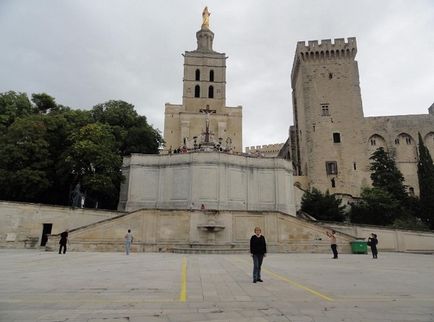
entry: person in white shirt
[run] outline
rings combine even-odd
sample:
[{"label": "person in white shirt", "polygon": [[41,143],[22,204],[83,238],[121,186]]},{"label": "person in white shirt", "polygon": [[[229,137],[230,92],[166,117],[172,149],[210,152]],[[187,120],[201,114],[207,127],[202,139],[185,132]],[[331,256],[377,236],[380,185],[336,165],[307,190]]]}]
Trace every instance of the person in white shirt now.
[{"label": "person in white shirt", "polygon": [[125,240],[125,245],[126,255],[129,255],[130,253],[131,243],[132,245],[133,239],[134,239],[130,229],[128,229],[128,231],[124,238]]}]

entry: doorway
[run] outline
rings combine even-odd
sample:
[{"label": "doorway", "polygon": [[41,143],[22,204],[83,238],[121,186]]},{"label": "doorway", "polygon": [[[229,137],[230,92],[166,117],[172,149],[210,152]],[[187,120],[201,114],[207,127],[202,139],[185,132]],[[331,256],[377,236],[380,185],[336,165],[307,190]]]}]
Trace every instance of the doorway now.
[{"label": "doorway", "polygon": [[44,223],[43,225],[43,229],[42,233],[41,242],[40,246],[45,246],[48,240],[48,235],[51,234],[52,228],[52,224],[50,223]]}]

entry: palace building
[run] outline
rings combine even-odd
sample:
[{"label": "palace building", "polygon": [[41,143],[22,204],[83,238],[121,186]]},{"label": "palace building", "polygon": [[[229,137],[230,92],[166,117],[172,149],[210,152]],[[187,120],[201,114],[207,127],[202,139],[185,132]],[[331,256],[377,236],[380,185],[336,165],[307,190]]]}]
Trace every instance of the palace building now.
[{"label": "palace building", "polygon": [[419,132],[432,155],[434,155],[434,103],[428,110],[429,114],[415,115],[364,117],[359,80],[359,71],[356,59],[357,47],[356,38],[349,38],[341,39],[304,42],[298,42],[295,54],[291,78],[294,124],[290,129],[290,137],[278,155],[292,161],[295,175],[300,186],[306,189],[314,187],[324,192],[328,190],[332,193],[347,194],[359,197],[362,187],[371,185],[370,172],[370,157],[377,148],[382,147],[394,156],[398,167],[405,179],[409,194],[419,195],[417,171],[417,145]]}]

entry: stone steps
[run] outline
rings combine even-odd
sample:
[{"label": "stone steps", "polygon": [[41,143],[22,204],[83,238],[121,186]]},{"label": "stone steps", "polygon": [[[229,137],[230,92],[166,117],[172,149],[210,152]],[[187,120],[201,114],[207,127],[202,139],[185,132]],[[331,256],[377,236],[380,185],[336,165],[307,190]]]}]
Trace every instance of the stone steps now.
[{"label": "stone steps", "polygon": [[174,247],[169,250],[173,253],[192,254],[230,254],[249,253],[249,248],[233,245],[221,245],[199,244],[193,244],[188,247],[182,246],[178,247]]}]

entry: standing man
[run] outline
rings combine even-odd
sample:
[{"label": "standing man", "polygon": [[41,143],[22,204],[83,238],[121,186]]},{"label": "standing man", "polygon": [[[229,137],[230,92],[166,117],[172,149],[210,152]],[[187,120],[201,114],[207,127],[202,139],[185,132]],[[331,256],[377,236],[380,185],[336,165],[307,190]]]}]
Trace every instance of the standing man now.
[{"label": "standing man", "polygon": [[337,259],[338,257],[337,245],[335,233],[337,233],[333,230],[332,229],[331,234],[328,230],[326,233],[330,240],[332,252],[333,252],[333,259]]},{"label": "standing man", "polygon": [[367,241],[368,246],[370,246],[373,258],[376,259],[377,259],[378,253],[377,246],[378,242],[377,235],[373,233],[372,232],[371,237],[368,238],[368,243]]},{"label": "standing man", "polygon": [[124,237],[125,241],[125,245],[126,255],[129,255],[130,253],[131,243],[132,245],[133,239],[134,239],[130,229],[128,229],[128,231],[126,235]]},{"label": "standing man", "polygon": [[253,260],[253,283],[260,282],[264,282],[261,278],[261,267],[263,259],[266,255],[266,244],[265,237],[261,233],[261,227],[255,227],[254,232],[255,234],[251,237],[250,242],[250,250]]},{"label": "standing man", "polygon": [[63,247],[63,254],[65,254],[67,249],[68,237],[68,229],[66,230],[60,234],[59,247],[59,253],[60,255]]}]

